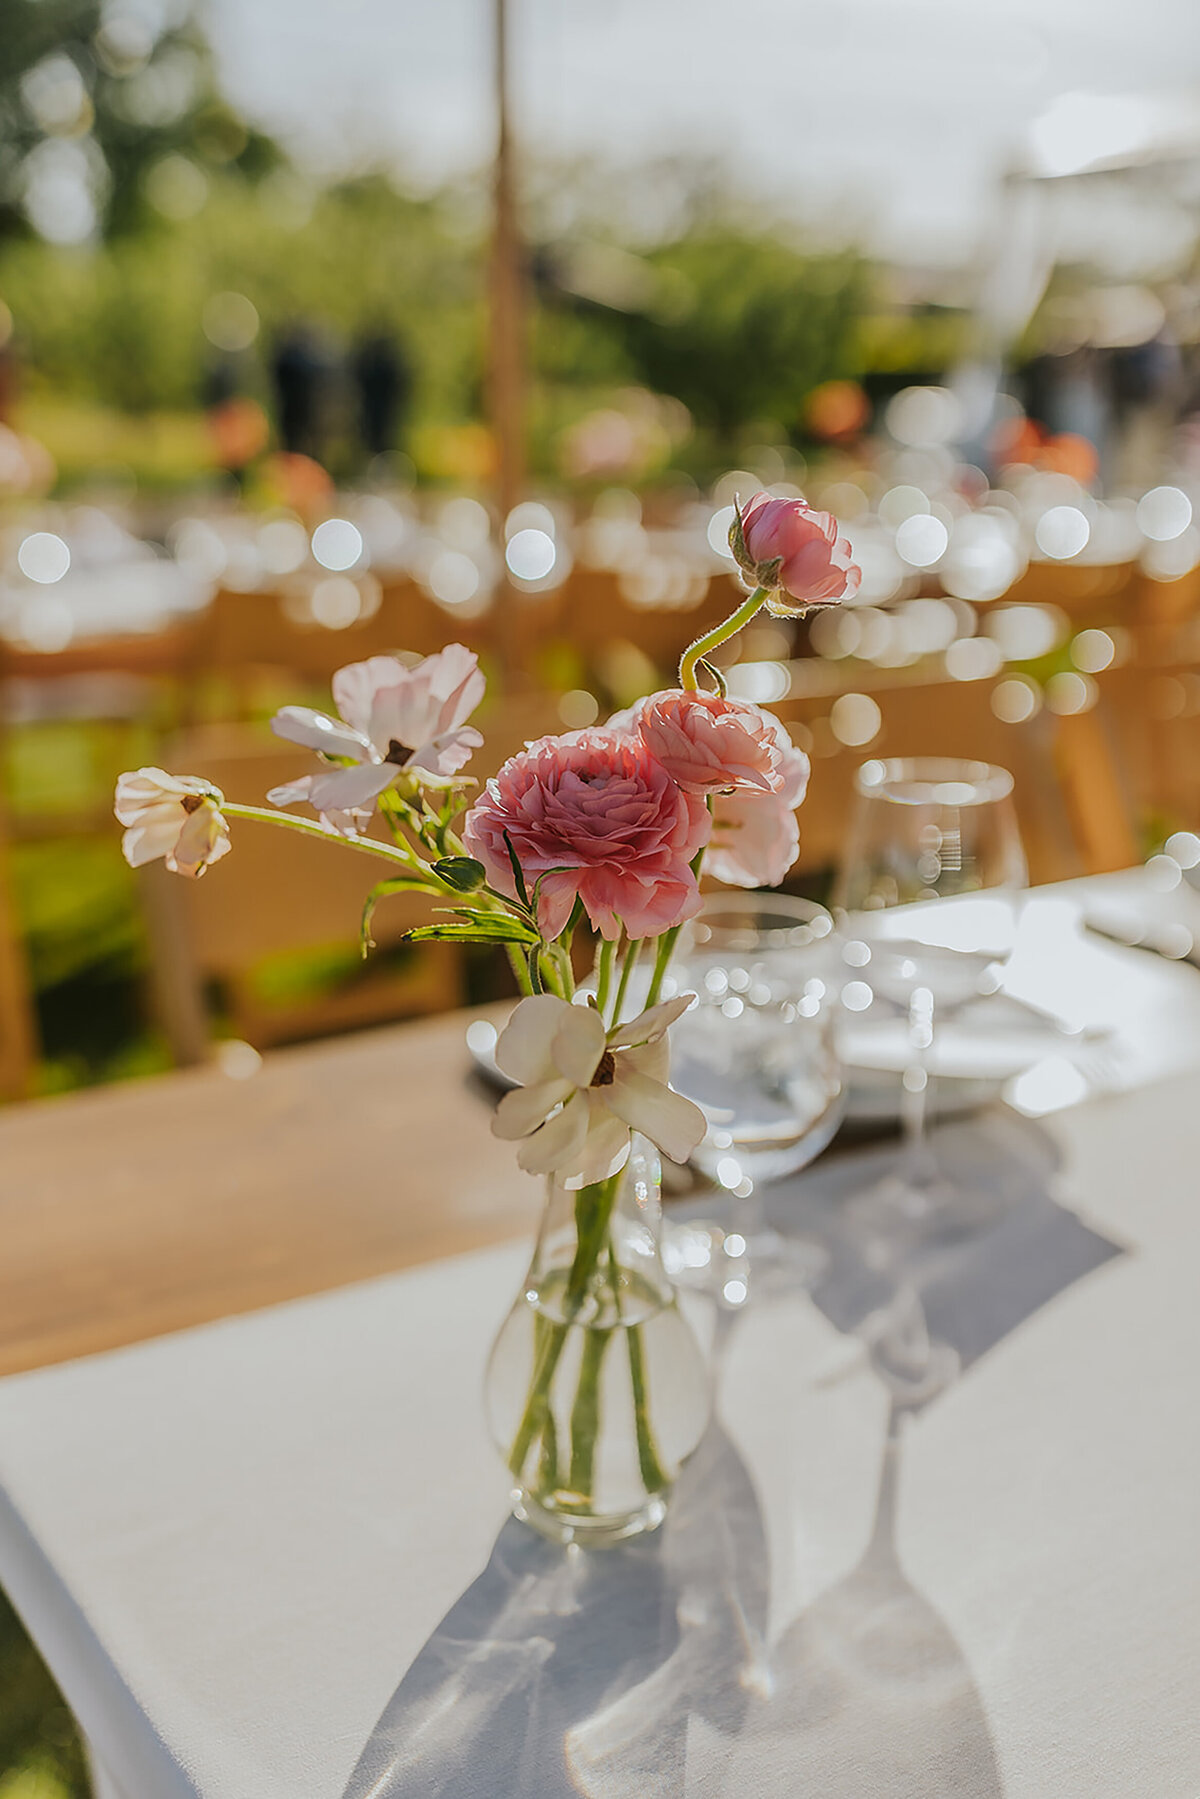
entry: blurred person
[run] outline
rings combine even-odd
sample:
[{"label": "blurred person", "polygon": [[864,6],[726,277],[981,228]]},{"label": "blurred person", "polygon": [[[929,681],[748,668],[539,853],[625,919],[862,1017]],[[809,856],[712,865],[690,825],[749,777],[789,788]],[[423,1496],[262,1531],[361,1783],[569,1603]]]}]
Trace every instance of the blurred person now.
[{"label": "blurred person", "polygon": [[304,323],[290,327],[276,345],[272,361],[272,368],[279,433],[286,453],[302,455],[323,464],[328,361],[315,331]]},{"label": "blurred person", "polygon": [[384,328],[371,328],[359,337],[350,356],[350,371],[357,398],[359,439],[368,457],[382,456],[396,448],[404,431],[413,384],[411,363],[400,341]]}]

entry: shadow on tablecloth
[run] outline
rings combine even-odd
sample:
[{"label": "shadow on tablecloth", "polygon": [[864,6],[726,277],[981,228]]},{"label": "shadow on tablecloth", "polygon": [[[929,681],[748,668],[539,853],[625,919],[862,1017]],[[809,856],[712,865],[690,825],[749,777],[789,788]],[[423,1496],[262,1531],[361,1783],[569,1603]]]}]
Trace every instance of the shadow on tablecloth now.
[{"label": "shadow on tablecloth", "polygon": [[1003,1786],[982,1702],[953,1632],[906,1576],[895,1551],[895,1499],[906,1415],[932,1402],[958,1374],[1066,1288],[1122,1252],[1052,1198],[1058,1156],[1047,1134],[1023,1120],[995,1116],[938,1132],[939,1155],[953,1178],[987,1184],[986,1225],[973,1232],[930,1233],[889,1260],[863,1251],[847,1202],[885,1170],[890,1150],[830,1162],[771,1196],[775,1222],[820,1244],[827,1263],[811,1297],[840,1330],[858,1339],[892,1396],[872,1536],[858,1565],[768,1644],[769,1565],[763,1520],[753,1482],[731,1439],[715,1424],[680,1480],[667,1522],[659,1534],[602,1552],[562,1551],[511,1520],[503,1526],[486,1569],[452,1608],[404,1677],[360,1757],[343,1799],[794,1799],[1001,1799]]}]

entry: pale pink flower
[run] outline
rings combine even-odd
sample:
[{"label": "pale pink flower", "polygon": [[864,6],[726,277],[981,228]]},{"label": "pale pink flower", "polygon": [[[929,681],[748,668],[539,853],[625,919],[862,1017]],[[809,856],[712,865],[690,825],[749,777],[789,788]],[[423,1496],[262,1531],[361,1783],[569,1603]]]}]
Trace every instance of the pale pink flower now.
[{"label": "pale pink flower", "polygon": [[854,597],[861,583],[861,571],[853,561],[850,540],[840,536],[835,516],[812,509],[803,499],[782,499],[762,493],[755,495],[740,512],[740,544],[738,517],[731,528],[730,541],[736,559],[749,580],[769,588],[768,610],[785,616]]},{"label": "pale pink flower", "polygon": [[673,1092],[667,1084],[669,1065],[668,1028],[692,1002],[694,994],[678,996],[607,1032],[598,1010],[545,994],[521,1000],[498,1040],[494,1057],[501,1070],[522,1085],[501,1099],[492,1123],[495,1136],[520,1143],[518,1162],[528,1173],[553,1174],[568,1187],[586,1186],[617,1173],[629,1156],[632,1130],[642,1133],[674,1161],[685,1162],[706,1132],[705,1116],[693,1102]]},{"label": "pale pink flower", "polygon": [[636,711],[636,726],[649,751],[685,792],[704,795],[738,788],[774,792],[779,787],[781,757],[765,714],[757,706],[704,691],[667,690],[647,697]]},{"label": "pale pink flower", "polygon": [[713,829],[704,864],[705,873],[728,885],[745,887],[776,886],[783,880],[799,852],[799,831],[795,810],[805,797],[810,771],[809,757],[792,743],[784,725],[769,712],[762,713],[779,753],[780,788],[774,793],[739,791],[717,796],[713,803]]},{"label": "pale pink flower", "polygon": [[577,896],[600,934],[613,940],[624,926],[631,938],[653,937],[695,915],[701,904],[691,862],[708,837],[710,822],[704,800],[680,790],[638,737],[592,728],[536,741],[506,763],[464,821],[463,837],[468,853],[482,861],[492,887],[511,898],[517,893],[505,837],[507,832],[530,894],[538,886],[538,923],[546,939],[556,938],[566,925]]},{"label": "pale pink flower", "polygon": [[401,772],[414,775],[426,786],[447,786],[484,740],[478,731],[464,723],[483,697],[485,683],[474,652],[453,643],[410,669],[394,657],[378,656],[340,669],[333,677],[332,690],[340,718],[295,705],[283,708],[271,722],[276,734],[351,764],[299,779],[271,790],[267,798],[281,807],[304,799],[338,828],[346,828],[356,814],[371,812],[378,797]]},{"label": "pale pink flower", "polygon": [[228,825],[221,811],[225,795],[211,783],[196,777],[175,777],[156,767],[146,767],[120,775],[116,788],[114,810],[118,821],[126,827],[122,841],[123,855],[134,868],[161,858],[169,870],[195,879],[231,849]]},{"label": "pale pink flower", "polygon": [[793,863],[799,850],[799,830],[795,811],[777,794],[742,792],[720,795],[714,802],[713,831],[705,859],[705,873],[726,884],[749,888],[778,886]]}]

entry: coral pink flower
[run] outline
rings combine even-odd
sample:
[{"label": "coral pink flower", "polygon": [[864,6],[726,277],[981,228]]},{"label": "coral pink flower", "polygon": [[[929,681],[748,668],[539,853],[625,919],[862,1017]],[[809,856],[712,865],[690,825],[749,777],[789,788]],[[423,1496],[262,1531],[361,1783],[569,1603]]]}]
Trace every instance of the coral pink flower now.
[{"label": "coral pink flower", "polygon": [[712,835],[705,859],[705,872],[726,884],[744,887],[776,886],[783,880],[799,852],[799,831],[795,811],[805,797],[810,769],[808,757],[792,744],[784,726],[769,713],[764,713],[780,756],[780,788],[775,792],[741,791],[720,795],[714,800]]},{"label": "coral pink flower", "polygon": [[538,882],[538,925],[548,940],[565,928],[577,895],[601,935],[615,939],[623,923],[631,938],[653,937],[695,915],[700,905],[697,880],[689,864],[707,840],[711,822],[703,799],[682,792],[638,738],[594,728],[542,739],[507,761],[464,821],[463,837],[467,852],[481,860],[494,889],[515,898],[515,882],[504,835],[508,835],[530,894]]},{"label": "coral pink flower", "polygon": [[814,510],[801,499],[774,498],[762,492],[752,497],[740,513],[740,532],[736,516],[730,535],[731,547],[747,579],[772,589],[767,608],[776,614],[791,615],[810,607],[832,604],[856,595],[861,581],[861,571],[853,561],[850,542],[839,534],[837,519],[831,514]]},{"label": "coral pink flower", "polygon": [[672,690],[654,694],[643,701],[636,714],[637,729],[650,752],[685,792],[706,794],[737,789],[778,790],[782,758],[766,715],[756,706],[703,691]]}]

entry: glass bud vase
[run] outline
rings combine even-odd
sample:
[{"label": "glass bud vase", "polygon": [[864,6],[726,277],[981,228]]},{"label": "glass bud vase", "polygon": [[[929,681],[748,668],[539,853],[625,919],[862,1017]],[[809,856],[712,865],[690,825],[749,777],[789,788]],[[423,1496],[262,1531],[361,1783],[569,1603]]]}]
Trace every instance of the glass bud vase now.
[{"label": "glass bud vase", "polygon": [[704,1434],[709,1414],[710,1386],[704,1355],[665,1275],[660,1252],[660,1166],[654,1146],[635,1135],[627,1167],[607,1181],[571,1191],[549,1177],[545,1210],[529,1273],[494,1345],[484,1387],[490,1429],[514,1480],[514,1513],[557,1542],[601,1545],[653,1529],[662,1521],[677,1474]]}]

